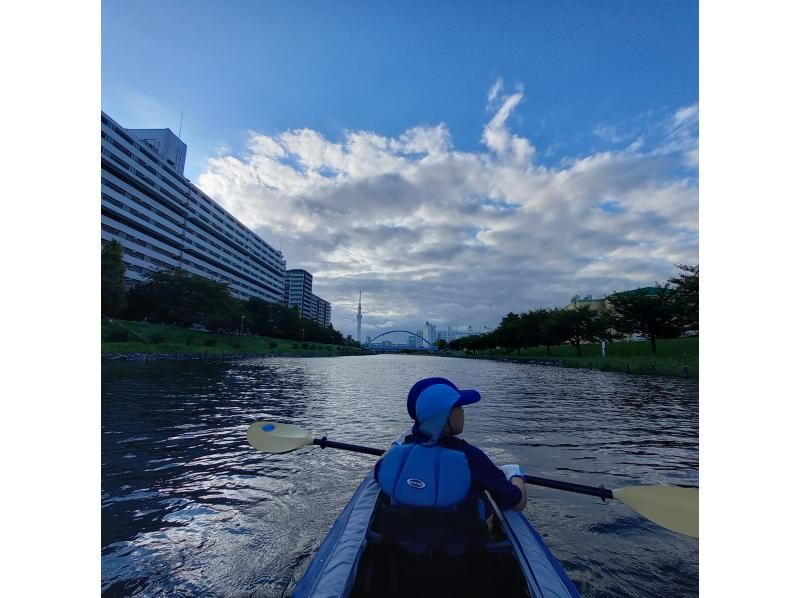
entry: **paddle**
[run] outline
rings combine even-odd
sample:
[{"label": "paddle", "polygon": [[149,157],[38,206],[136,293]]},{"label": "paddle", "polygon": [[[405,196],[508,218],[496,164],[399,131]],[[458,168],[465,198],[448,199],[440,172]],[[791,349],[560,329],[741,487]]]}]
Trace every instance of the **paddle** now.
[{"label": "paddle", "polygon": [[[630,486],[613,490],[600,487],[589,486],[525,475],[525,483],[608,499],[618,500],[646,518],[659,525],[676,532],[696,538],[699,538],[699,494],[697,489],[671,486],[650,485]],[[315,438],[308,432],[294,425],[264,421],[256,421],[248,427],[247,436],[250,445],[260,451],[270,453],[286,453],[308,445],[314,445],[379,456],[386,452],[381,449],[350,444]]]}]

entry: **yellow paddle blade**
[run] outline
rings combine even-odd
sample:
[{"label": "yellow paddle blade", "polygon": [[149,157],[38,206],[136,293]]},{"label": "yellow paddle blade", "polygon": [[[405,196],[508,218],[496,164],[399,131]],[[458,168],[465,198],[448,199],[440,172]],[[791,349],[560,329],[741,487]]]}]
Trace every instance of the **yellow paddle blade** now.
[{"label": "yellow paddle blade", "polygon": [[313,443],[313,436],[308,432],[296,426],[280,423],[261,421],[255,422],[248,427],[247,438],[250,445],[260,451],[271,453],[285,453]]},{"label": "yellow paddle blade", "polygon": [[631,486],[613,490],[613,497],[627,505],[635,511],[659,525],[676,532],[699,539],[699,494],[698,489],[669,486]]}]

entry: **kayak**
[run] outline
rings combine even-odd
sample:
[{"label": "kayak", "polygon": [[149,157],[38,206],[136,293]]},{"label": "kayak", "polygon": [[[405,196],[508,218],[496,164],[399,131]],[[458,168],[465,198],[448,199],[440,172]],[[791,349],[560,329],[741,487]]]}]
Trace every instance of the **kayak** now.
[{"label": "kayak", "polygon": [[561,565],[523,514],[513,510],[500,510],[488,494],[484,496],[488,525],[477,518],[465,519],[458,513],[434,513],[424,509],[390,506],[370,472],[334,523],[295,590],[294,597],[352,597],[433,596],[440,598],[451,596],[527,596],[535,598],[577,597],[579,593]]}]

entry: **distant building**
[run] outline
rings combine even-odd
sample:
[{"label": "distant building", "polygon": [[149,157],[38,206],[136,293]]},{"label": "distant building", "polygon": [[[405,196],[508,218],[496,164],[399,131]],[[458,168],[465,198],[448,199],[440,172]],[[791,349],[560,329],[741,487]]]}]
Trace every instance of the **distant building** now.
[{"label": "distant building", "polygon": [[578,295],[575,295],[571,300],[569,304],[562,309],[574,310],[587,305],[591,311],[598,311],[610,307],[606,298],[597,299],[593,299],[591,295],[588,295],[582,298]]},{"label": "distant building", "polygon": [[448,326],[446,330],[439,330],[436,334],[436,340],[442,340],[449,343],[450,342],[457,339],[472,335],[473,334],[471,325],[468,327],[466,331],[462,331],[456,330],[449,326]]},{"label": "distant building", "polygon": [[301,317],[315,321],[322,326],[329,326],[331,315],[331,304],[312,293],[313,277],[310,273],[302,269],[291,269],[286,271],[284,290],[284,304],[290,307],[297,307]]},{"label": "distant building", "polygon": [[428,342],[423,344],[427,346],[435,344],[437,339],[436,334],[436,326],[426,321],[424,327],[422,337]]},{"label": "distant building", "polygon": [[227,284],[232,296],[243,301],[253,297],[281,304],[284,294],[285,260],[281,252],[267,243],[189,181],[183,174],[187,147],[170,129],[126,129],[101,111],[101,240],[103,244],[116,240],[122,245],[126,284],[130,285],[146,280],[153,271],[176,268],[192,274]]}]

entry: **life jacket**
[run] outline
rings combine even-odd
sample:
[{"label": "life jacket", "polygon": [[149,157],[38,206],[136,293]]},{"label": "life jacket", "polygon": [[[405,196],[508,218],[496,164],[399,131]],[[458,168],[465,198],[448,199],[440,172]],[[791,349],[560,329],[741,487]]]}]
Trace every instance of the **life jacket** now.
[{"label": "life jacket", "polygon": [[390,498],[393,505],[447,509],[454,508],[466,498],[471,484],[471,474],[465,454],[460,451],[445,448],[437,445],[430,446],[415,443],[394,445],[383,457],[378,473],[378,483],[381,488]]}]

